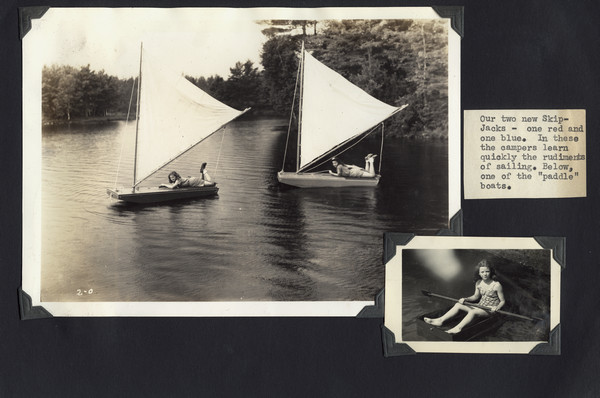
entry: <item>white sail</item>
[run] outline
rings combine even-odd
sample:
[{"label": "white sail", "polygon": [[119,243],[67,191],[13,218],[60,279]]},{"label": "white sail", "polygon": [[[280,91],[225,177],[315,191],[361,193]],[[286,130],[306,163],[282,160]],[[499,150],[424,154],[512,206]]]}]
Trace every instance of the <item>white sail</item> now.
[{"label": "white sail", "polygon": [[303,93],[300,147],[301,153],[300,169],[309,164],[343,142],[366,131],[402,108],[391,106],[373,97],[347,80],[339,74],[321,63],[309,54],[304,52]]},{"label": "white sail", "polygon": [[197,87],[180,74],[167,70],[144,49],[142,56],[140,110],[138,130],[135,185],[137,184],[199,142],[215,132],[221,127],[243,113],[220,102]]}]

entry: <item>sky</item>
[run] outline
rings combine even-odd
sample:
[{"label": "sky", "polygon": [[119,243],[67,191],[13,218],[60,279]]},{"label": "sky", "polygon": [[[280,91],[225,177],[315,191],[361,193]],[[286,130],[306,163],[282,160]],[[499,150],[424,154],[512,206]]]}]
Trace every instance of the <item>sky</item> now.
[{"label": "sky", "polygon": [[437,14],[429,8],[374,8],[179,8],[50,8],[41,19],[32,19],[32,29],[23,40],[24,65],[33,64],[32,70],[40,69],[44,65],[70,65],[76,67],[88,65],[95,71],[104,70],[107,74],[123,78],[137,76],[139,67],[140,43],[143,43],[144,49],[161,58],[170,69],[194,77],[218,75],[226,79],[236,62],[252,61],[260,69],[260,53],[263,44],[267,39],[260,31],[266,27],[255,22],[266,19],[303,19],[310,20],[384,18],[436,18]]},{"label": "sky", "polygon": [[247,17],[241,18],[240,14],[232,10],[218,9],[152,9],[52,8],[39,20],[34,20],[34,33],[25,37],[35,41],[36,54],[45,65],[59,64],[79,67],[89,64],[93,71],[104,70],[107,74],[125,78],[137,75],[139,67],[140,43],[150,52],[179,72],[197,77],[217,74],[227,79],[231,67],[238,61],[252,60],[256,67],[260,67],[260,51],[266,38],[259,30],[266,28]]}]

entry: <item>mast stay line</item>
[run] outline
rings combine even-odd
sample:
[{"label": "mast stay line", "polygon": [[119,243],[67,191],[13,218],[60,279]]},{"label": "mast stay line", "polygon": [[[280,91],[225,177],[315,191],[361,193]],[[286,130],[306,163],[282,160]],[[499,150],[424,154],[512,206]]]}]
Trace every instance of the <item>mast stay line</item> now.
[{"label": "mast stay line", "polygon": [[214,131],[198,142],[194,144],[163,164],[159,166],[152,171],[146,176],[139,181],[134,185],[134,188],[141,183],[151,176],[156,172],[162,168],[166,166],[178,158],[192,149],[205,140],[210,137],[223,128],[229,123],[234,120],[238,118],[250,110],[252,108],[247,108],[238,115],[232,119],[222,125]]},{"label": "mast stay line", "polygon": [[299,65],[298,69],[297,70],[296,82],[294,88],[294,92],[291,109],[287,135],[285,148],[282,166],[281,171],[284,171],[285,164],[288,148],[289,140],[294,112],[294,108],[297,90],[298,88],[298,84],[301,66]]},{"label": "mast stay line", "polygon": [[296,173],[309,171],[322,165],[328,161],[327,159],[317,164],[316,163],[326,158],[331,154],[348,143],[360,136],[364,135],[352,145],[347,148],[341,152],[336,155],[340,155],[355,146],[363,140],[368,136],[380,125],[378,124],[372,127],[368,132],[363,132],[358,134],[339,144],[309,163],[304,167]]},{"label": "mast stay line", "polygon": [[137,99],[136,100],[137,103],[136,108],[136,128],[135,141],[134,160],[133,181],[132,190],[135,191],[136,184],[137,164],[138,137],[138,133],[140,116],[140,97],[141,89],[142,67],[143,45],[143,41],[140,44],[140,63],[138,81]]},{"label": "mast stay line", "polygon": [[[325,162],[318,165],[314,164],[322,159],[354,139],[355,139],[365,133],[365,137],[355,143],[353,146],[357,144],[363,139],[375,130],[383,120],[372,127],[367,133],[363,132],[357,134],[336,146],[317,158],[312,161],[297,171],[297,173],[304,172],[308,169],[312,169],[319,166]],[[387,117],[384,120],[388,119],[408,106],[409,105],[403,105],[395,110]],[[351,147],[345,150],[344,152],[351,148]]]},{"label": "mast stay line", "polygon": [[[138,79],[134,79],[132,86],[128,108],[127,114],[125,122],[125,128],[122,130],[126,131],[127,126],[128,127],[130,116],[132,101],[136,86],[136,81],[137,83]],[[117,170],[115,178],[114,188],[116,189],[117,187],[118,179],[123,153],[124,141],[121,146],[118,164],[117,165]]]}]

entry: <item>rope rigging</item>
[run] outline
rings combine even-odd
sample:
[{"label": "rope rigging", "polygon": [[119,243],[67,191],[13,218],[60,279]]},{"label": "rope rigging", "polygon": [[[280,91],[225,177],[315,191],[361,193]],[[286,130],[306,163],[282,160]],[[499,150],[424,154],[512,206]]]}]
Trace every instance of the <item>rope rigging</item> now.
[{"label": "rope rigging", "polygon": [[[137,78],[135,78],[133,82],[127,114],[124,128],[123,129],[124,133],[126,131],[129,123],[130,114],[133,96],[135,89]],[[117,171],[116,173],[114,186],[116,190],[118,179],[122,157],[124,145],[124,139],[122,138],[120,153],[117,167]]]}]

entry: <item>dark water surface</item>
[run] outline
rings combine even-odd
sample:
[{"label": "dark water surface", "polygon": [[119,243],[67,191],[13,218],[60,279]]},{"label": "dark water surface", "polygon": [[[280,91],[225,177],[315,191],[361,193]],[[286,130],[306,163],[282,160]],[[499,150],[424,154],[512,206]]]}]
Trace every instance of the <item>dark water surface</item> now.
[{"label": "dark water surface", "polygon": [[[131,185],[133,124],[115,123],[46,129],[43,133],[42,176],[42,301],[190,301],[371,300],[384,286],[384,268],[382,264],[383,232],[409,232],[431,235],[447,225],[447,144],[443,142],[422,142],[387,139],[383,156],[382,180],[377,188],[325,189],[285,189],[278,184],[275,173],[281,168],[287,122],[278,118],[249,121],[237,121],[229,125],[224,134],[217,133],[148,180],[150,186],[165,182],[168,171],[177,170],[182,176],[197,175],[202,161],[208,161],[208,169],[220,188],[218,196],[208,199],[143,206],[122,205],[108,198],[105,188]],[[371,153],[378,150],[379,141],[365,144]],[[364,152],[346,158],[358,163]]]}]

